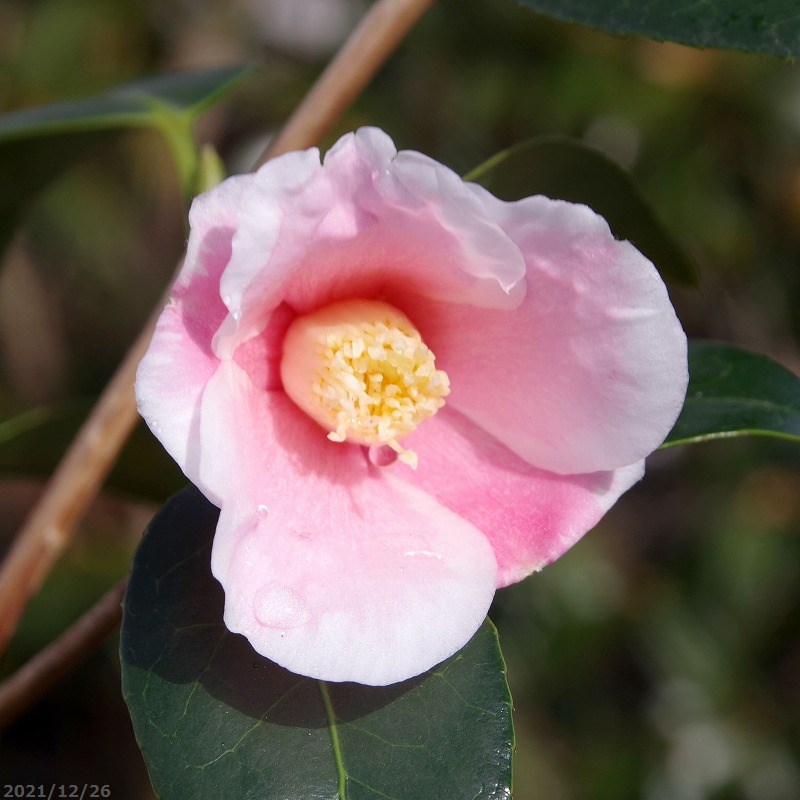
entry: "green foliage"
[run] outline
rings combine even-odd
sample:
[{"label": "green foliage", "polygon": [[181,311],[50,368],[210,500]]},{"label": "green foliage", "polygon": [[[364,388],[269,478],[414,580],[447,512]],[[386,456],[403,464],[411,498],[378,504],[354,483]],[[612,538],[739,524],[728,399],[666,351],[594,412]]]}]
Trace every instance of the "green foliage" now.
[{"label": "green foliage", "polygon": [[[160,115],[173,113],[186,115],[195,118],[209,108],[242,79],[248,69],[237,66],[178,73],[127,83],[91,98],[39,106],[10,113],[0,118],[0,144],[4,145],[13,141],[62,135],[66,133],[150,126],[156,125]],[[44,143],[51,146],[55,143],[50,140]]]},{"label": "green foliage", "polygon": [[196,185],[197,192],[200,193],[207,191],[219,184],[227,177],[226,169],[223,161],[213,146],[206,144],[201,149]]},{"label": "green foliage", "polygon": [[223,592],[210,573],[209,558],[218,512],[193,487],[175,496],[152,522],[135,558],[125,604],[121,643],[123,691],[157,795],[164,800],[234,797],[285,798],[395,798],[399,800],[445,800],[478,797],[488,800],[510,797],[512,736],[510,699],[496,631],[488,619],[463,650],[429,672],[405,682],[386,687],[325,683],[295,675],[256,654],[243,637],[229,633],[223,624]]},{"label": "green foliage", "polygon": [[607,220],[616,237],[629,240],[654,263],[664,277],[688,284],[696,284],[696,272],[693,262],[662,224],[627,172],[602,153],[575,140],[564,137],[540,137],[523,142],[496,155],[464,177],[468,180],[476,180],[502,199],[515,200],[536,194],[588,205]]},{"label": "green foliage", "polygon": [[748,0],[644,0],[638,3],[627,0],[517,0],[537,11],[570,22],[576,22],[614,34],[634,34],[701,47],[727,48],[788,58],[800,56],[800,7],[785,0],[762,0],[754,4]]},{"label": "green foliage", "polygon": [[[575,548],[534,578],[498,592],[492,614],[503,640],[517,713],[518,748],[515,759],[515,798],[609,800],[641,798],[728,800],[750,797],[760,800],[789,800],[800,796],[796,741],[800,730],[800,702],[796,681],[796,632],[800,619],[800,499],[797,492],[800,469],[795,446],[773,439],[730,439],[706,448],[685,448],[653,457],[649,475]],[[697,758],[699,749],[714,754],[713,762]]]},{"label": "green foliage", "polygon": [[689,364],[690,382],[684,407],[664,446],[703,441],[738,435],[755,434],[782,437],[800,442],[800,378],[765,356],[722,343],[707,341],[692,341],[689,350]]},{"label": "green foliage", "polygon": [[34,107],[0,116],[0,250],[5,245],[16,227],[27,202],[86,152],[124,130],[134,128],[154,128],[164,135],[173,152],[184,196],[190,198],[195,192],[198,176],[198,157],[192,131],[195,120],[242,79],[248,70],[241,67],[228,67],[176,74],[125,84],[92,98]]}]

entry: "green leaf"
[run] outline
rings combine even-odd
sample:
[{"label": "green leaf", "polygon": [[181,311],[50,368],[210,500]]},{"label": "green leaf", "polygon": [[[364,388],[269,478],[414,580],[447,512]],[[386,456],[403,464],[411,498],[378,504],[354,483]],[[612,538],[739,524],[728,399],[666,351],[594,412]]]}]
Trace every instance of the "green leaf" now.
[{"label": "green leaf", "polygon": [[697,281],[695,264],[671,236],[642,195],[632,178],[622,167],[599,151],[574,140],[563,137],[540,137],[525,141],[496,155],[465,176],[466,180],[477,181],[502,199],[513,200],[537,194],[587,205],[605,218],[617,238],[629,240],[656,265],[662,276],[684,284],[695,285]]},{"label": "green leaf", "polygon": [[238,66],[178,73],[123,84],[97,96],[69,102],[56,103],[24,109],[0,116],[0,148],[13,141],[59,136],[71,132],[109,130],[154,125],[156,117],[167,109],[174,113],[183,113],[196,118],[234,87],[248,74],[249,68]]},{"label": "green leaf", "polygon": [[17,225],[27,202],[85,153],[126,129],[137,128],[154,128],[164,134],[175,156],[184,193],[190,193],[197,168],[197,156],[192,134],[192,126],[197,117],[239,82],[250,70],[242,67],[227,67],[171,75],[122,85],[98,96],[71,102],[45,105],[10,113],[0,117],[0,251],[4,247]]},{"label": "green leaf", "polygon": [[662,447],[748,434],[771,436],[800,441],[800,378],[768,357],[722,343],[710,341],[691,341],[689,347],[689,364],[690,382],[684,407],[674,427]]},{"label": "green leaf", "polygon": [[800,5],[786,0],[698,0],[605,0],[517,0],[538,12],[569,22],[575,22],[613,34],[633,34],[700,47],[726,48],[789,58],[800,56]]},{"label": "green leaf", "polygon": [[405,682],[386,687],[324,683],[292,674],[255,653],[244,637],[229,633],[223,624],[223,592],[209,571],[211,544],[219,512],[192,487],[173,497],[152,522],[135,557],[125,603],[121,639],[123,691],[156,793],[163,800],[326,798],[425,800],[497,799],[510,797],[513,734],[509,696],[496,631],[488,619],[462,651],[429,672]]}]

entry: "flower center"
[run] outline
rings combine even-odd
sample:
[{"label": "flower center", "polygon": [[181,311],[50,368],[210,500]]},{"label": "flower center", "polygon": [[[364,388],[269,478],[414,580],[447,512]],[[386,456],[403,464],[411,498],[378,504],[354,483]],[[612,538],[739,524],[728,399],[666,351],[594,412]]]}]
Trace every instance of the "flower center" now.
[{"label": "flower center", "polygon": [[401,461],[413,467],[417,464],[417,454],[400,446],[399,439],[414,430],[421,421],[434,415],[444,404],[443,398],[449,393],[449,381],[445,371],[435,369],[435,356],[423,342],[418,331],[403,313],[386,303],[356,299],[337,302],[294,320],[285,336],[281,370],[284,389],[296,404],[329,431],[328,438],[337,442],[349,441],[367,445],[387,445],[397,452]]}]

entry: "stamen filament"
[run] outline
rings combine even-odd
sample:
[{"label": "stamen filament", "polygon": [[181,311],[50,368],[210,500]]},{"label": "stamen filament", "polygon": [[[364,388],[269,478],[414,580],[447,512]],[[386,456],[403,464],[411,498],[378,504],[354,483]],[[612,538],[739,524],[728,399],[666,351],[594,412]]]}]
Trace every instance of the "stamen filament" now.
[{"label": "stamen filament", "polygon": [[338,442],[348,441],[370,445],[386,444],[396,452],[400,461],[416,469],[417,455],[399,444],[398,440],[410,433],[423,421],[437,412],[449,391],[449,380],[445,372],[435,368],[435,356],[423,342],[419,333],[407,317],[392,306],[378,301],[350,300],[335,303],[295,320],[286,335],[281,370],[285,390],[299,406],[329,431],[328,439]]}]

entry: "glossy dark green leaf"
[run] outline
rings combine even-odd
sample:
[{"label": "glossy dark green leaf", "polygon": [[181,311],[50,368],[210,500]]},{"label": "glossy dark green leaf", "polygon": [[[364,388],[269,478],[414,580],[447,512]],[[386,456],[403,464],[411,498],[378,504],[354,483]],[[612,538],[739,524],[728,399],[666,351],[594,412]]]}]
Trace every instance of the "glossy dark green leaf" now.
[{"label": "glossy dark green leaf", "polygon": [[663,446],[705,441],[725,437],[750,434],[772,436],[800,441],[800,378],[768,357],[723,343],[708,341],[691,341],[689,349],[690,382],[684,407],[674,427]]},{"label": "glossy dark green leaf", "polygon": [[476,181],[503,199],[514,200],[536,194],[588,205],[605,218],[617,238],[629,240],[654,263],[664,278],[691,285],[696,283],[696,270],[690,257],[671,236],[625,170],[598,150],[566,137],[540,137],[523,142],[498,154],[464,177]]},{"label": "glossy dark green leaf", "polygon": [[255,653],[245,638],[229,633],[222,623],[223,593],[210,573],[209,558],[218,512],[193,487],[173,497],[151,524],[135,558],[124,609],[121,643],[123,691],[156,793],[163,800],[217,800],[222,797],[268,800],[350,799],[447,800],[510,798],[512,735],[510,700],[496,631],[488,619],[462,651],[429,672],[411,680],[386,687],[324,683],[292,674]]},{"label": "glossy dark green leaf", "polygon": [[182,181],[189,182],[193,167],[192,156],[183,152],[182,142],[190,136],[192,124],[198,116],[240,81],[248,70],[239,66],[170,75],[123,85],[98,96],[70,102],[45,105],[10,113],[0,117],[0,251],[14,231],[26,203],[86,152],[125,129],[150,127],[160,130],[168,139],[176,156]]},{"label": "glossy dark green leaf", "polygon": [[534,10],[566,21],[579,23],[614,34],[633,34],[700,47],[727,48],[788,58],[800,56],[800,5],[786,0],[699,0],[623,0],[517,0]]}]

